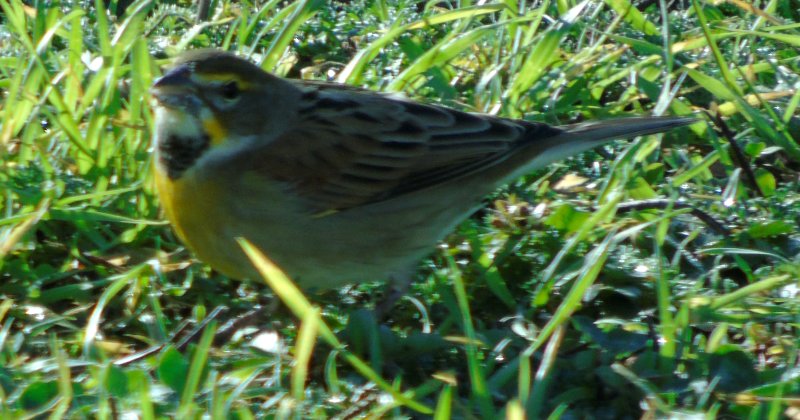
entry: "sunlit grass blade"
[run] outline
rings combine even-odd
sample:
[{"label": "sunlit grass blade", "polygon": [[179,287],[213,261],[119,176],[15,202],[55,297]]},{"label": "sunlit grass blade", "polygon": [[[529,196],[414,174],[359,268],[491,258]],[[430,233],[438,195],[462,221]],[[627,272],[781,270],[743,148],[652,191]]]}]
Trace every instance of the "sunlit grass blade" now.
[{"label": "sunlit grass blade", "polygon": [[658,35],[659,33],[658,29],[652,22],[648,21],[644,15],[630,2],[626,0],[605,0],[605,3],[612,7],[616,12],[623,16],[625,21],[626,21],[634,28],[648,36]]},{"label": "sunlit grass blade", "polygon": [[271,42],[264,55],[264,59],[262,63],[262,68],[269,69],[273,69],[282,57],[294,34],[300,25],[313,16],[316,11],[321,5],[318,0],[304,0],[291,4],[295,11],[288,17],[287,21],[283,22],[278,33],[274,37]]},{"label": "sunlit grass blade", "polygon": [[443,388],[439,395],[439,396],[433,417],[434,420],[447,420],[452,418],[453,386],[448,384],[443,387]]},{"label": "sunlit grass blade", "polygon": [[113,299],[135,278],[150,267],[146,265],[141,265],[123,274],[115,277],[114,281],[107,287],[98,300],[95,306],[84,330],[83,347],[83,352],[88,358],[92,353],[92,345],[96,339],[98,334],[101,330],[101,324],[103,313],[110,304]]},{"label": "sunlit grass blade", "polygon": [[552,334],[569,319],[570,316],[580,307],[584,294],[594,282],[601,271],[606,261],[613,246],[615,245],[614,240],[615,232],[611,232],[607,237],[590,252],[586,255],[583,266],[580,273],[562,302],[553,314],[552,318],[545,325],[539,332],[536,338],[527,351],[532,352],[538,349],[549,340]]},{"label": "sunlit grass blade", "polygon": [[192,418],[195,411],[199,409],[195,400],[201,385],[202,378],[209,368],[208,363],[209,354],[214,337],[217,330],[217,326],[216,322],[212,320],[205,328],[197,344],[194,348],[194,355],[192,359],[178,409],[178,417],[183,418]]},{"label": "sunlit grass blade", "polygon": [[[265,281],[273,291],[293,312],[299,319],[306,319],[317,311],[305,297],[302,293],[280,269],[251,244],[240,237],[239,244],[254,264]],[[364,362],[350,352],[346,351],[343,345],[324,322],[320,320],[318,327],[319,335],[330,345],[341,352],[343,358],[361,374],[367,379],[374,382],[382,389],[391,394],[397,402],[423,414],[432,414],[432,409],[414,400],[404,393],[399,392],[395,387],[388,383]]]},{"label": "sunlit grass blade", "polygon": [[433,15],[405,26],[405,30],[411,30],[423,28],[427,26],[438,25],[444,23],[477,17],[486,14],[498,12],[504,10],[510,10],[506,4],[483,4],[480,5],[465,7]]},{"label": "sunlit grass blade", "polygon": [[0,222],[0,227],[7,223],[15,223],[16,225],[12,227],[0,230],[3,234],[0,238],[3,241],[0,241],[0,268],[2,265],[2,261],[5,257],[30,229],[32,229],[47,212],[50,207],[50,199],[46,198],[38,205],[35,211],[27,215],[23,215],[13,222],[9,222],[8,219]]},{"label": "sunlit grass blade", "polygon": [[401,91],[411,84],[415,78],[432,67],[440,67],[474,44],[483,37],[493,32],[494,27],[481,27],[455,36],[451,39],[441,42],[426,52],[420,57],[412,63],[402,72],[387,86],[387,90],[392,91]]},{"label": "sunlit grass blade", "polygon": [[[538,369],[536,369],[534,380],[526,393],[522,396],[522,387],[520,390],[520,401],[523,405],[528,418],[540,418],[542,414],[542,409],[545,405],[545,397],[549,382],[553,373],[553,369],[557,360],[558,352],[564,339],[566,328],[563,326],[558,326],[549,339],[540,362]],[[532,371],[521,369],[519,374],[521,383],[523,378],[525,383],[530,383],[530,378],[526,378]],[[527,351],[519,356],[524,360],[530,360],[533,356],[532,352]]]},{"label": "sunlit grass blade", "polygon": [[735,291],[719,297],[713,298],[709,306],[712,309],[719,309],[752,295],[775,289],[776,288],[788,282],[795,281],[790,275],[777,275],[779,276],[769,277],[741,288]]},{"label": "sunlit grass blade", "polygon": [[291,380],[291,386],[293,398],[297,401],[302,401],[305,397],[305,386],[308,375],[308,364],[311,358],[318,332],[318,328],[320,321],[320,312],[318,308],[313,308],[307,316],[302,320],[295,348],[295,361],[292,367]]}]

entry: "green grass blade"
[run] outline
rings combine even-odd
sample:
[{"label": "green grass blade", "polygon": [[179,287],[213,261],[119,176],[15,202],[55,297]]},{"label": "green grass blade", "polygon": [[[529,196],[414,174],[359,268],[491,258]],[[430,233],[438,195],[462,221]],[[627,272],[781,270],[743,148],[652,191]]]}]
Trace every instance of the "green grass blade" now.
[{"label": "green grass blade", "polygon": [[302,320],[295,348],[295,361],[292,368],[291,381],[292,396],[297,401],[303,401],[305,397],[305,386],[308,376],[308,364],[312,355],[318,333],[318,328],[320,321],[320,312],[318,308],[313,308],[307,316]]}]

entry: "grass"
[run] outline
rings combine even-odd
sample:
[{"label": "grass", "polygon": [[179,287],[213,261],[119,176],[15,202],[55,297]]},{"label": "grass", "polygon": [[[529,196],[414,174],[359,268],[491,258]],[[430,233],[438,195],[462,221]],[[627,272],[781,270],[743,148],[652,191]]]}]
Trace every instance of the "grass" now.
[{"label": "grass", "polygon": [[[0,417],[139,418],[367,417],[648,418],[675,416],[773,419],[797,416],[800,400],[798,376],[800,169],[800,90],[800,14],[790,1],[647,2],[647,6],[623,0],[472,4],[389,2],[213,2],[209,20],[198,21],[192,4],[67,1],[59,3],[0,0],[0,119],[2,215],[0,229]],[[383,323],[369,312],[380,283],[306,296],[256,251],[244,245],[267,274],[268,285],[228,280],[192,258],[161,219],[150,173],[150,115],[147,89],[173,54],[198,47],[220,47],[247,56],[274,73],[295,78],[331,79],[468,110],[555,124],[633,114],[700,112],[704,121],[681,131],[615,144],[529,175],[487,198],[487,207],[464,223],[421,265],[410,292]]]}]

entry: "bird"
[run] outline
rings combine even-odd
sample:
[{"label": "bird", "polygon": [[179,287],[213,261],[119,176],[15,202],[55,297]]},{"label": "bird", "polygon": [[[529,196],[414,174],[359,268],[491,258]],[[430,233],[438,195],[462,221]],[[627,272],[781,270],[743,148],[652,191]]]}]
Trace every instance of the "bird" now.
[{"label": "bird", "polygon": [[238,244],[236,238],[247,238],[304,290],[321,291],[369,281],[408,281],[420,261],[434,250],[437,243],[480,207],[484,197],[510,181],[572,155],[593,149],[611,140],[663,132],[696,122],[695,116],[647,116],[619,118],[559,126],[462,111],[342,84],[281,78],[232,53],[207,48],[182,53],[150,89],[154,106],[153,148],[156,188],[164,213],[181,241],[203,261],[229,278],[258,280],[260,276]]}]

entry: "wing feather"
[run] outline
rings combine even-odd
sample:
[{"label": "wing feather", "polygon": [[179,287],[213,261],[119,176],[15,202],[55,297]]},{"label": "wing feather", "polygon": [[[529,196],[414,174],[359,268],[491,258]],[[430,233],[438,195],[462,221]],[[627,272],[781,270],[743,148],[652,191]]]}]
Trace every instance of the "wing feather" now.
[{"label": "wing feather", "polygon": [[346,209],[384,200],[446,182],[504,160],[538,124],[475,115],[439,107],[392,98],[372,92],[337,85],[303,84],[302,104],[299,108],[300,121],[254,154],[259,160],[254,166],[256,170],[274,179],[282,181],[315,212]]}]

